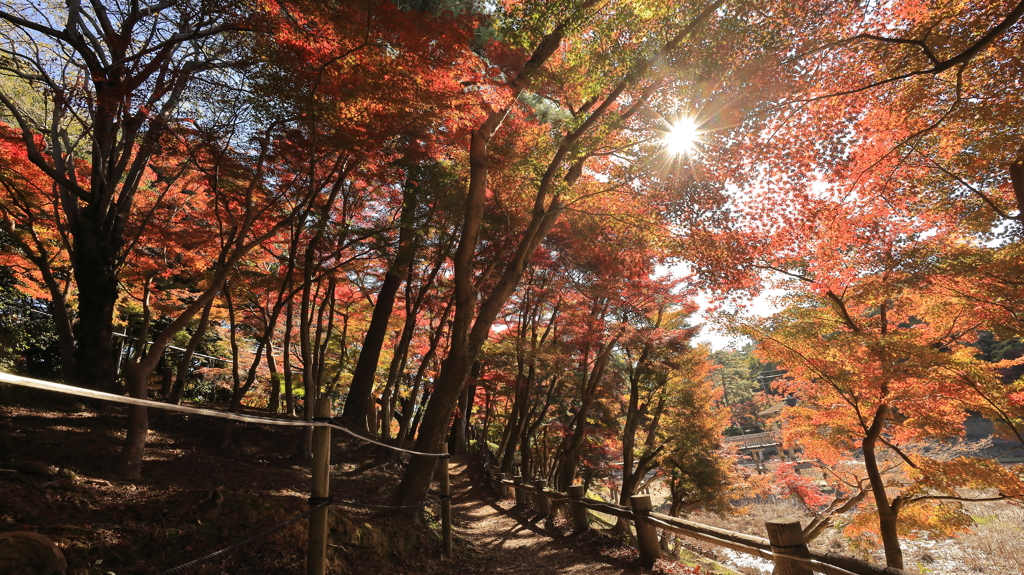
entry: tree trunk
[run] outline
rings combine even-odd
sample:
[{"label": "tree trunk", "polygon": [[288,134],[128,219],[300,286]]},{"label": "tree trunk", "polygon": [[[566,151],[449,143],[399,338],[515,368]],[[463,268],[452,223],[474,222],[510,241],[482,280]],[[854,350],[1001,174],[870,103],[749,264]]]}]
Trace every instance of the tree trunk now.
[{"label": "tree trunk", "polygon": [[377,369],[381,352],[398,291],[407,273],[415,252],[415,213],[418,203],[417,186],[408,182],[404,189],[403,206],[399,221],[400,228],[396,255],[383,280],[352,378],[341,420],[350,426],[361,428],[369,423],[368,429],[372,434],[376,429],[376,417],[369,418],[368,409],[375,409],[371,398]]},{"label": "tree trunk", "polygon": [[[446,305],[436,328],[431,336],[430,345],[420,362],[413,380],[409,401],[409,408],[403,410],[399,433],[396,439],[399,444],[412,439],[416,433],[422,413],[422,409],[415,414],[415,420],[413,420],[413,412],[418,400],[418,391],[428,368],[433,361],[441,342],[446,324],[454,305],[454,298],[451,298]],[[429,392],[425,392],[422,403],[426,404],[429,397]]]},{"label": "tree trunk", "polygon": [[282,346],[283,368],[285,390],[285,401],[286,413],[291,416],[296,416],[296,410],[293,383],[293,373],[291,357],[291,344],[293,325],[293,305],[290,300],[287,306],[284,340]]},{"label": "tree trunk", "polygon": [[524,418],[528,410],[534,370],[530,368],[530,375],[526,376],[525,355],[520,351],[517,358],[517,368],[516,385],[514,399],[499,448],[500,470],[507,475],[511,474],[515,454],[520,441],[522,432],[526,424]]},{"label": "tree trunk", "polygon": [[[417,318],[428,293],[434,285],[437,276],[447,258],[451,244],[438,248],[431,272],[422,281],[415,299],[410,302],[413,268],[409,265],[409,276],[406,281],[406,318],[401,337],[389,369],[387,385],[382,400],[382,406],[385,412],[381,422],[381,437],[385,440],[389,439],[391,422],[400,394],[400,383],[408,362],[410,344],[415,331]],[[430,349],[422,361],[431,361],[437,348],[432,336]],[[442,315],[438,328],[443,328],[449,313],[452,303],[448,303]],[[396,438],[399,445],[405,438],[401,430]],[[415,396],[418,391],[419,380],[416,381],[417,391],[413,391],[411,395]],[[435,333],[439,342],[441,332]],[[408,427],[408,421],[405,421],[405,432]]]},{"label": "tree trunk", "polygon": [[453,419],[452,426],[449,436],[449,453],[452,454],[466,453],[466,430],[469,384],[464,388],[462,396],[459,400],[458,408],[455,418]]},{"label": "tree trunk", "polygon": [[471,418],[472,412],[475,402],[475,398],[477,387],[477,382],[480,375],[478,370],[467,386],[464,398],[465,402],[463,409],[464,417],[462,418],[463,424],[463,429],[462,433],[463,439],[462,452],[468,451],[468,442],[470,438],[471,426]]},{"label": "tree trunk", "polygon": [[[645,343],[639,357],[629,373],[630,394],[628,401],[626,419],[623,431],[622,446],[623,463],[622,468],[622,478],[620,492],[620,505],[629,506],[632,497],[647,471],[643,458],[635,467],[636,457],[635,450],[637,433],[641,419],[647,411],[647,405],[640,406],[640,383],[647,370],[647,362],[652,350],[651,343]],[[621,518],[616,525],[616,529],[620,532],[628,532],[628,522],[624,523]],[[659,329],[661,321],[660,313],[654,327]]]},{"label": "tree trunk", "polygon": [[268,406],[268,412],[274,414],[278,413],[280,405],[281,377],[278,371],[276,359],[273,354],[273,346],[268,344],[266,348],[266,357],[270,374]]},{"label": "tree trunk", "polygon": [[212,298],[203,309],[200,320],[183,353],[178,365],[175,382],[171,393],[168,402],[176,405],[180,405],[191,369],[191,361],[203,338],[208,327],[210,314],[214,303]]},{"label": "tree trunk", "polygon": [[165,364],[162,369],[162,377],[160,395],[166,398],[170,393],[173,381],[173,369],[171,365],[170,359],[169,357],[165,359]]},{"label": "tree trunk", "polygon": [[612,349],[616,339],[606,343],[595,359],[588,378],[584,383],[582,391],[581,406],[574,420],[575,425],[573,433],[562,452],[561,462],[557,470],[557,485],[559,490],[564,492],[571,486],[576,476],[576,472],[584,440],[586,436],[588,412],[597,395],[597,387],[604,373]]},{"label": "tree trunk", "polygon": [[[138,338],[139,344],[132,359],[125,366],[125,375],[129,385],[129,393],[141,399],[147,399],[147,379],[157,366],[173,335],[180,331],[188,322],[216,296],[226,279],[226,270],[231,266],[225,266],[214,278],[212,284],[173,321],[163,329],[154,338],[151,346],[147,351],[145,342],[149,339],[149,331],[151,323],[151,313],[149,305],[151,277],[146,277],[145,294],[143,298],[144,322]],[[126,479],[137,479],[141,471],[141,464],[148,432],[148,421],[144,407],[132,406],[129,410],[129,418],[124,447],[120,456],[120,471]]]},{"label": "tree trunk", "polygon": [[[416,412],[408,431],[408,441],[415,441],[425,408],[429,403],[431,396],[431,389],[425,389],[422,394],[422,398],[419,402],[420,407]],[[414,408],[416,404],[415,398],[412,398]]]},{"label": "tree trunk", "polygon": [[[416,446],[417,451],[436,452],[441,446],[455,407],[470,374],[470,370],[500,311],[518,285],[528,262],[557,220],[563,208],[559,197],[553,187],[571,145],[592,126],[597,116],[591,115],[588,123],[574,131],[561,142],[538,186],[529,221],[521,235],[514,254],[504,265],[501,275],[491,286],[487,298],[479,299],[479,288],[475,285],[477,245],[487,200],[489,160],[488,144],[512,106],[510,102],[505,108],[495,110],[471,133],[469,155],[470,172],[458,245],[453,258],[455,308],[449,354],[444,361],[425,411]],[[428,489],[435,460],[429,457],[413,456],[396,494],[397,505],[408,505],[422,502]],[[537,45],[530,58],[510,83],[515,91],[523,89],[541,67],[557,50],[570,24],[568,19],[559,23]],[[575,165],[563,179],[571,186],[582,171],[582,164]],[[587,10],[593,2],[587,1],[578,7]]]},{"label": "tree trunk", "polygon": [[[110,267],[99,254],[85,253],[93,250],[78,249],[73,253],[74,271],[78,293],[78,320],[74,327],[77,347],[75,351],[73,383],[78,386],[102,391],[115,392],[116,366],[113,342],[113,325],[114,307],[118,296],[117,279],[112,273],[105,273]],[[75,244],[87,242],[75,235]]]},{"label": "tree trunk", "polygon": [[[131,481],[141,479],[141,468],[148,432],[148,413],[146,407],[131,405],[128,409],[128,419],[125,439],[120,457],[118,473],[121,478]],[[130,397],[141,399],[147,399],[149,370],[133,359],[125,367],[124,374]]]},{"label": "tree trunk", "polygon": [[879,519],[879,526],[884,548],[887,566],[903,570],[903,556],[897,530],[898,506],[890,504],[886,493],[884,481],[878,466],[876,452],[876,444],[884,428],[887,418],[889,409],[887,404],[882,404],[878,407],[873,421],[863,441],[862,446],[866,468]]}]

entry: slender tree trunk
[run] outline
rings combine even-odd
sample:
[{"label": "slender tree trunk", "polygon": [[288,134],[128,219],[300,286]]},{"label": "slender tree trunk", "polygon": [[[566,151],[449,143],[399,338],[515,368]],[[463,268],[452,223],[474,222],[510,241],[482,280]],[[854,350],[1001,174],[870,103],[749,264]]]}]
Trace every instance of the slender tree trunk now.
[{"label": "slender tree trunk", "polygon": [[393,396],[398,394],[395,389],[398,383],[398,374],[399,366],[404,364],[404,357],[407,352],[408,348],[404,341],[404,333],[394,351],[394,355],[389,366],[389,374],[380,398],[381,411],[380,420],[380,437],[382,441],[386,441],[390,439],[391,435],[391,422],[393,418]]},{"label": "slender tree trunk", "polygon": [[[382,439],[389,439],[391,422],[400,394],[400,383],[407,366],[410,344],[415,331],[418,316],[428,293],[434,285],[438,274],[450,250],[450,243],[438,249],[431,271],[424,279],[414,299],[410,298],[413,272],[413,268],[409,265],[409,276],[406,281],[406,317],[401,337],[390,366],[385,394],[382,398],[382,406],[385,411],[381,424]],[[431,348],[425,356],[424,360],[432,360],[436,346],[431,338]],[[450,310],[451,302],[444,310],[439,326],[443,327]],[[398,444],[405,440],[403,431],[397,435]],[[418,391],[414,391],[411,395],[415,396]],[[406,421],[406,432],[408,426]]]},{"label": "slender tree trunk", "polygon": [[[415,413],[415,422],[412,420],[418,398],[419,389],[427,370],[435,357],[443,336],[445,325],[454,306],[454,296],[447,304],[441,315],[437,326],[432,334],[429,346],[421,361],[413,380],[407,409],[403,409],[399,433],[396,439],[399,443],[412,440],[414,436],[422,414],[422,409]],[[430,394],[424,393],[423,405],[425,404]]]},{"label": "slender tree trunk", "polygon": [[887,404],[881,404],[877,410],[875,416],[862,444],[866,468],[879,519],[879,528],[884,548],[887,566],[903,570],[903,555],[897,531],[897,522],[899,509],[898,500],[891,505],[886,494],[885,485],[878,465],[876,453],[876,444],[884,428],[887,418],[889,409]]},{"label": "slender tree trunk", "polygon": [[[628,399],[626,419],[623,431],[622,446],[623,463],[622,468],[622,478],[620,492],[620,505],[629,505],[631,498],[647,471],[643,461],[635,467],[636,459],[635,449],[637,433],[641,418],[645,415],[647,405],[640,407],[640,383],[647,369],[647,360],[652,350],[651,345],[646,343],[629,375],[630,394]],[[628,523],[619,518],[616,524],[616,530],[621,533],[628,532],[629,527]],[[660,312],[655,327],[660,327]]]},{"label": "slender tree trunk", "polygon": [[540,406],[535,416],[530,417],[531,422],[525,433],[522,434],[522,440],[520,446],[520,450],[522,461],[521,473],[524,478],[533,477],[533,451],[530,447],[536,434],[538,429],[542,424],[545,419],[552,402],[559,379],[556,375],[551,381],[543,404],[544,405]]},{"label": "slender tree trunk", "polygon": [[406,317],[402,332],[389,367],[388,376],[384,391],[381,397],[382,414],[380,428],[382,440],[387,441],[391,438],[391,426],[397,401],[399,395],[401,378],[404,373],[408,359],[410,343],[415,329],[418,312],[418,305],[412,305],[409,296],[410,276],[406,283]]},{"label": "slender tree trunk", "polygon": [[464,451],[468,449],[468,443],[472,426],[472,413],[475,403],[475,399],[477,387],[477,383],[481,374],[478,372],[467,386],[465,398],[465,406],[463,410],[465,415],[463,419],[463,435],[465,439]]},{"label": "slender tree trunk", "polygon": [[[425,389],[422,394],[422,398],[419,402],[420,408],[416,412],[408,432],[408,441],[415,441],[425,408],[429,403],[432,394],[430,389]],[[414,398],[413,403],[413,407],[416,408],[416,403]]]},{"label": "slender tree trunk", "polygon": [[214,302],[212,298],[203,309],[201,317],[195,331],[190,338],[177,367],[174,384],[168,402],[176,405],[180,405],[191,369],[192,359],[202,340],[205,335],[209,322],[209,318]]},{"label": "slender tree trunk", "polygon": [[287,306],[285,330],[282,348],[284,384],[285,384],[285,399],[286,413],[291,416],[296,416],[296,410],[293,383],[293,372],[291,356],[291,345],[293,326],[293,305],[290,300]]},{"label": "slender tree trunk", "polygon": [[[141,466],[148,434],[148,409],[142,406],[130,405],[128,409],[128,418],[125,439],[120,457],[118,473],[124,480],[137,480],[141,478]],[[138,399],[148,399],[148,377],[156,363],[154,361],[144,363],[140,360],[145,356],[145,346],[148,339],[151,322],[150,295],[150,284],[151,278],[146,276],[143,298],[143,321],[138,333],[138,345],[131,360],[125,366],[125,377],[130,397]]]},{"label": "slender tree trunk", "polygon": [[[415,211],[418,204],[418,196],[415,185],[407,184],[405,188],[400,223],[398,245],[395,257],[384,278],[375,304],[353,375],[341,420],[350,426],[362,429],[367,423],[369,409],[374,409],[372,397],[375,377],[381,352],[398,291],[407,273],[415,252],[414,237]],[[376,425],[371,425],[367,428],[372,434],[376,429]]]},{"label": "slender tree trunk", "polygon": [[[148,413],[145,407],[132,405],[128,407],[128,417],[126,435],[121,454],[118,473],[124,480],[137,480],[141,478],[141,468],[148,432]],[[148,399],[148,377],[151,370],[134,359],[125,366],[124,374],[130,397],[141,399]]]},{"label": "slender tree trunk", "polygon": [[583,385],[581,406],[574,420],[574,431],[562,452],[561,461],[557,471],[557,484],[560,491],[566,491],[575,479],[584,440],[586,436],[588,413],[597,395],[598,384],[603,376],[615,339],[605,344],[605,345],[595,358],[587,380]]},{"label": "slender tree trunk", "polygon": [[[57,332],[61,361],[61,376],[65,382],[74,382],[76,345],[74,331],[65,296],[52,272],[46,259],[30,258],[39,270],[49,293],[53,320]],[[113,340],[111,340],[111,351],[113,351]],[[113,372],[116,378],[116,364]]]},{"label": "slender tree trunk", "polygon": [[[239,347],[237,341],[237,326],[234,302],[232,295],[232,287],[230,283],[226,283],[223,292],[228,314],[229,326],[229,343],[231,351],[232,365],[232,398],[229,405],[233,407],[235,402],[234,398],[238,396],[241,385],[239,351]],[[231,426],[230,420],[225,420],[228,425]],[[257,359],[261,354],[256,354]]]},{"label": "slender tree trunk", "polygon": [[[303,406],[303,420],[311,422],[313,414],[313,407],[317,399],[317,390],[314,384],[313,363],[313,353],[311,339],[311,306],[313,297],[311,272],[308,260],[305,272],[305,279],[299,312],[299,336],[300,355],[302,359],[302,382],[304,391]],[[301,445],[301,457],[304,464],[309,464],[312,456],[312,429],[303,429]]]},{"label": "slender tree trunk", "polygon": [[520,434],[525,424],[523,419],[527,410],[526,406],[529,402],[531,384],[530,377],[526,375],[526,358],[521,349],[517,354],[517,368],[515,392],[512,407],[509,413],[499,448],[500,468],[503,473],[510,474],[513,466],[515,454],[520,438]]},{"label": "slender tree trunk", "polygon": [[[55,328],[58,335],[58,343],[60,351],[61,371],[62,380],[69,383],[73,381],[74,373],[76,345],[72,323],[67,304],[65,293],[56,277],[50,264],[52,256],[47,242],[40,238],[33,224],[36,218],[31,207],[24,205],[20,211],[27,216],[28,224],[24,233],[15,232],[18,225],[14,220],[24,219],[13,215],[14,209],[5,206],[4,215],[11,214],[9,218],[4,217],[3,226],[7,232],[7,238],[37,269],[50,297],[50,307]],[[60,210],[55,205],[54,210]],[[66,248],[66,242],[62,242]]]},{"label": "slender tree trunk", "polygon": [[244,381],[234,390],[230,405],[230,411],[235,412],[241,408],[242,401],[251,388],[256,382],[259,365],[263,361],[264,352],[268,347],[268,343],[269,335],[259,339],[254,353],[253,361],[251,362]]},{"label": "slender tree trunk", "polygon": [[[468,416],[469,402],[469,398],[468,394],[470,387],[475,387],[475,383],[470,383],[464,388],[462,396],[459,401],[458,410],[452,424],[452,428],[449,435],[449,454],[466,453],[466,427]],[[472,371],[471,382],[479,375],[479,361]]]},{"label": "slender tree trunk", "polygon": [[268,405],[268,412],[274,414],[278,413],[280,405],[281,379],[274,354],[272,345],[266,345],[266,358],[270,374]]},{"label": "slender tree trunk", "polygon": [[395,437],[395,444],[401,446],[410,439],[410,429],[413,417],[412,413],[416,406],[418,401],[419,389],[419,382],[415,382],[410,391],[410,396],[402,400],[402,412],[399,421],[399,429]]}]

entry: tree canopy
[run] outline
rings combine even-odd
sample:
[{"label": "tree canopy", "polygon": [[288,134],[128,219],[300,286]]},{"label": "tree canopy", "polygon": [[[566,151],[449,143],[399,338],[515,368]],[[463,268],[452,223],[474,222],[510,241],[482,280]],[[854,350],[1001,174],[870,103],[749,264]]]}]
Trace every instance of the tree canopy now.
[{"label": "tree canopy", "polygon": [[[814,0],[679,3],[670,1],[349,2],[344,0],[43,2],[0,0],[0,298],[22,324],[0,325],[3,365],[89,387],[176,402],[195,397],[198,382],[222,388],[230,410],[261,409],[310,419],[317,398],[331,397],[348,427],[423,451],[464,450],[471,436],[495,445],[502,470],[543,477],[563,489],[579,481],[625,501],[654,480],[670,486],[673,514],[698,505],[721,508],[737,470],[721,435],[781,428],[785,446],[802,449],[858,510],[874,517],[891,567],[904,564],[898,538],[926,522],[909,504],[930,505],[952,519],[966,488],[1013,500],[1024,495],[1018,470],[982,457],[935,455],[933,447],[962,440],[966,415],[981,412],[1024,448],[1020,374],[1022,214],[1024,210],[1021,77],[1022,3],[1015,0],[915,1],[849,4]],[[145,408],[130,408],[120,474],[134,480],[142,474],[148,423]],[[714,317],[753,340],[747,350],[717,351],[696,343],[699,322]],[[424,499],[434,459],[413,457],[396,498],[404,506]],[[742,304],[768,287],[785,291],[776,315],[760,319],[715,311]],[[775,422],[757,413],[790,397]]]}]

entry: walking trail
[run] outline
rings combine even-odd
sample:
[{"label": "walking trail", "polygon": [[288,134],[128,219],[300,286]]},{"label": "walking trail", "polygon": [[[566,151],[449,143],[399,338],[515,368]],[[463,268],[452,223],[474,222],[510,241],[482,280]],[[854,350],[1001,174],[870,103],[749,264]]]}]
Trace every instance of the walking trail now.
[{"label": "walking trail", "polygon": [[453,526],[458,545],[470,549],[464,564],[464,573],[497,574],[582,574],[591,575],[638,574],[642,572],[633,553],[620,558],[601,552],[601,545],[591,536],[566,537],[560,528],[546,528],[545,520],[535,517],[532,510],[522,511],[513,508],[513,502],[500,500],[486,487],[477,460],[464,455],[451,457]]}]

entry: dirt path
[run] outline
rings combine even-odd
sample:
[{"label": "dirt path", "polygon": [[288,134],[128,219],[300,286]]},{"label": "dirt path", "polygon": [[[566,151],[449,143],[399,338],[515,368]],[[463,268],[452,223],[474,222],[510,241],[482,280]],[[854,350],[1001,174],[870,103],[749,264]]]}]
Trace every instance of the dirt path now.
[{"label": "dirt path", "polygon": [[464,562],[465,573],[496,574],[576,574],[599,575],[642,573],[634,553],[622,558],[613,557],[614,553],[601,553],[601,543],[594,537],[566,537],[559,528],[546,528],[544,520],[525,515],[513,507],[513,501],[501,501],[483,484],[476,460],[463,456],[452,456],[453,520],[456,537],[461,540],[459,544],[470,549]]}]

